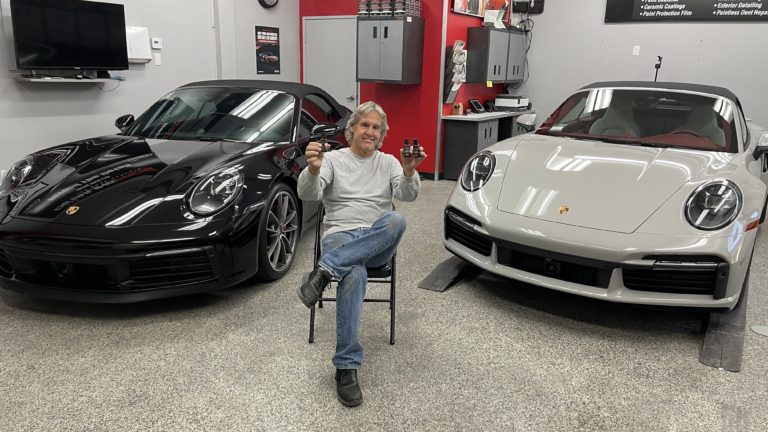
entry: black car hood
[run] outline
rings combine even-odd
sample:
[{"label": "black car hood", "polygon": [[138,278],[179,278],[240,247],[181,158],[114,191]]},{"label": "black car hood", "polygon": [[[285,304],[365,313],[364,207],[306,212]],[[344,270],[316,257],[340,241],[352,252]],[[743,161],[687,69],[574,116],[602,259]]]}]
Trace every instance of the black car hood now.
[{"label": "black car hood", "polygon": [[13,199],[12,207],[0,210],[15,217],[41,219],[52,222],[82,225],[102,225],[133,212],[145,214],[153,207],[168,199],[176,200],[179,210],[182,204],[181,197],[200,176],[258,146],[254,144],[235,142],[212,142],[150,139],[111,135],[52,148],[65,154],[37,182],[25,190],[20,190]]}]

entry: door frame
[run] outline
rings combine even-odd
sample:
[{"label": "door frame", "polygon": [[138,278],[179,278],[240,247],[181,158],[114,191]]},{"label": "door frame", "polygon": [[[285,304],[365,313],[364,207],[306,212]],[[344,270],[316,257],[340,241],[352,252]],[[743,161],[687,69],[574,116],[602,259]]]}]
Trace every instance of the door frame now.
[{"label": "door frame", "polygon": [[[331,16],[306,16],[302,17],[302,38],[301,43],[302,53],[301,57],[302,70],[300,79],[302,83],[305,83],[305,75],[307,68],[306,60],[307,58],[305,51],[307,34],[306,33],[306,21],[311,20],[345,19],[357,20],[357,15],[333,15]],[[355,91],[355,99],[358,106],[360,103],[360,82],[356,80]]]}]

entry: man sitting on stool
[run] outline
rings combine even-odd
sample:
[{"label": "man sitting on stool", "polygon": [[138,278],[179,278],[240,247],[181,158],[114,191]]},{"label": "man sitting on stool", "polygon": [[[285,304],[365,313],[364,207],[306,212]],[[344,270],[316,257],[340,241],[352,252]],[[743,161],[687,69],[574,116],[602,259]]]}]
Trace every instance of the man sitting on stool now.
[{"label": "man sitting on stool", "polygon": [[357,381],[357,370],[363,361],[363,348],[359,341],[362,305],[367,283],[367,267],[378,267],[387,264],[395,252],[406,227],[405,218],[393,210],[392,200],[413,201],[417,198],[420,186],[419,174],[414,169],[427,157],[422,151],[416,156],[401,153],[402,166],[394,156],[378,151],[388,130],[386,115],[382,108],[373,102],[366,102],[357,107],[349,119],[345,135],[351,147],[325,154],[322,143],[310,142],[306,149],[308,167],[301,172],[298,183],[298,196],[304,200],[323,201],[326,211],[324,222],[325,230],[318,267],[311,272],[307,281],[299,287],[297,294],[306,307],[312,307],[319,299],[323,289],[333,277],[340,281],[337,288],[337,339],[336,352],[332,361],[336,368],[337,397],[342,404],[352,407],[362,403],[362,394]]}]

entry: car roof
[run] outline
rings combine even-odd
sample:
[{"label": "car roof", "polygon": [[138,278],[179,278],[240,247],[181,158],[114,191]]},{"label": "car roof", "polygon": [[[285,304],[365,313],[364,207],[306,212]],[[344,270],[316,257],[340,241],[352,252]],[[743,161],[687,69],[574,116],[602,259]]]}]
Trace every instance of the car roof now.
[{"label": "car roof", "polygon": [[605,82],[596,82],[583,87],[580,89],[605,88],[643,88],[664,89],[689,91],[709,94],[726,98],[738,103],[738,99],[734,93],[727,89],[722,87],[696,84],[671,82],[632,81],[609,81]]},{"label": "car roof", "polygon": [[209,80],[190,83],[181,86],[178,88],[203,87],[228,87],[249,88],[268,89],[286,92],[302,98],[309,94],[319,94],[323,96],[330,102],[334,103],[334,108],[342,114],[349,109],[341,105],[329,94],[320,88],[313,85],[301,83],[281,81],[263,80]]}]

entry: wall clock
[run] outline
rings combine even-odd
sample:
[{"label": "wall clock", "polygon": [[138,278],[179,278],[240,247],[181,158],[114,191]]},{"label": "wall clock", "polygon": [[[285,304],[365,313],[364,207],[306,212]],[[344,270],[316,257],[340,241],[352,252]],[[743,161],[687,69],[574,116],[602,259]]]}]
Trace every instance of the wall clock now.
[{"label": "wall clock", "polygon": [[265,8],[272,8],[276,6],[278,2],[278,0],[258,0],[259,4],[260,4]]}]

